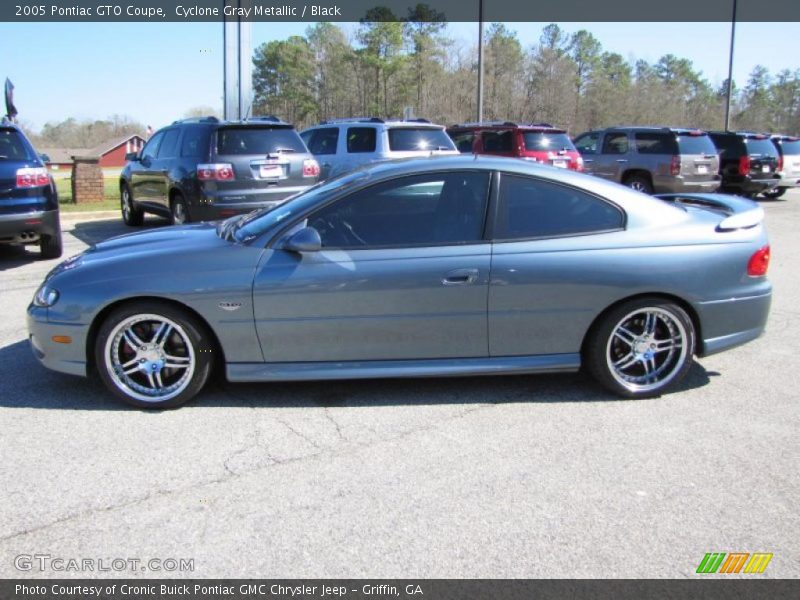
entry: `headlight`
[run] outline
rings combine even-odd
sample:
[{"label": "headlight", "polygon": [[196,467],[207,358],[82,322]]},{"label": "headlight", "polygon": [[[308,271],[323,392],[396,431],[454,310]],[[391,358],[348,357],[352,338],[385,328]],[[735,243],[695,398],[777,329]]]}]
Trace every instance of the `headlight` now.
[{"label": "headlight", "polygon": [[40,307],[51,307],[56,303],[59,297],[59,292],[52,288],[48,287],[46,283],[40,286],[35,295],[33,301],[33,305]]}]

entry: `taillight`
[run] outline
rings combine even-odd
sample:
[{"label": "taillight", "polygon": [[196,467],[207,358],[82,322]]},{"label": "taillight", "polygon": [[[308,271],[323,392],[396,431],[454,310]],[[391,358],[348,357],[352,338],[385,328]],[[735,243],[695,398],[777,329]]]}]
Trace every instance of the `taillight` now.
[{"label": "taillight", "polygon": [[743,176],[749,174],[751,167],[751,161],[749,155],[746,155],[739,158],[739,174]]},{"label": "taillight", "polygon": [[670,176],[676,176],[680,174],[681,164],[680,157],[676,155],[673,155],[671,160],[670,167]]},{"label": "taillight", "polygon": [[49,175],[46,168],[39,167],[37,168],[21,168],[16,171],[16,188],[28,188],[45,186],[49,184]]},{"label": "taillight", "polygon": [[747,274],[752,277],[758,277],[765,276],[768,269],[770,258],[770,245],[765,245],[754,253],[749,260],[747,267]]},{"label": "taillight", "polygon": [[216,163],[212,164],[197,164],[197,175],[199,180],[204,181],[219,181],[234,180],[234,173],[232,165],[227,163]]},{"label": "taillight", "polygon": [[577,158],[573,159],[574,169],[574,170],[579,171],[583,171],[584,169],[584,163],[583,158],[579,155]]},{"label": "taillight", "polygon": [[784,160],[782,155],[778,156],[777,171],[781,171],[783,170]]},{"label": "taillight", "polygon": [[320,166],[316,160],[312,159],[305,159],[303,163],[303,177],[318,177],[321,171]]}]

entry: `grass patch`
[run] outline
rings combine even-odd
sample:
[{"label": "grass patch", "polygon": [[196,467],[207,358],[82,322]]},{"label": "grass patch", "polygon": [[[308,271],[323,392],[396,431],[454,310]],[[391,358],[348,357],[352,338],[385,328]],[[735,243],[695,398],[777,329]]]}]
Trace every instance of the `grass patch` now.
[{"label": "grass patch", "polygon": [[112,179],[108,178],[104,180],[104,202],[94,203],[75,204],[72,197],[71,182],[71,178],[55,179],[55,181],[61,210],[68,212],[119,209],[120,198],[119,181],[117,178]]}]

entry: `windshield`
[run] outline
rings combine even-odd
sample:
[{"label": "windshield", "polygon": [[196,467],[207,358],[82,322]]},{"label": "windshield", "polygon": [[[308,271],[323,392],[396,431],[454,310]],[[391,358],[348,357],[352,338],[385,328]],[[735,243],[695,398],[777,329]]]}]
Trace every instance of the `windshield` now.
[{"label": "windshield", "polygon": [[292,197],[277,207],[257,210],[247,214],[233,217],[219,224],[217,231],[221,237],[239,242],[246,242],[264,233],[284,221],[302,213],[308,208],[349,187],[354,183],[368,178],[369,174],[363,170],[356,170],[322,182]]},{"label": "windshield", "polygon": [[262,155],[279,152],[290,152],[305,153],[307,150],[300,137],[294,129],[288,128],[260,127],[249,127],[233,128],[220,128],[217,133],[217,155]]},{"label": "windshield", "polygon": [[0,160],[8,160],[19,161],[32,160],[33,158],[30,153],[27,146],[18,132],[12,129],[0,129]]},{"label": "windshield", "polygon": [[389,146],[392,151],[421,151],[452,150],[456,149],[450,137],[446,134],[444,130],[436,128],[422,128],[405,127],[401,128],[393,128],[388,131],[389,139]]},{"label": "windshield", "polygon": [[693,155],[701,154],[706,155],[713,155],[717,154],[717,150],[713,143],[708,135],[678,135],[677,138],[680,154]]},{"label": "windshield", "polygon": [[533,151],[550,151],[571,150],[575,149],[573,143],[565,133],[541,132],[526,132],[523,134],[526,150]]}]

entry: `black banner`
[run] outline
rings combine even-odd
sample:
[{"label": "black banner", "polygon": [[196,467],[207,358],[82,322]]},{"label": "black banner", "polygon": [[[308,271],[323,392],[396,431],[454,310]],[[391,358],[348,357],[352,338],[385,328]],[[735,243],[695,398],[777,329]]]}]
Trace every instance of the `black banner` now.
[{"label": "black banner", "polygon": [[[429,6],[429,19],[453,22],[473,22],[478,20],[480,0],[324,0],[141,0],[123,0],[115,4],[104,4],[102,0],[4,0],[0,5],[0,22],[121,22],[130,21],[153,22],[207,22],[235,18],[247,21],[278,22],[314,22],[318,21],[353,22],[363,20],[405,20],[419,3]],[[564,2],[546,0],[483,0],[483,21],[491,22],[728,22],[732,19],[734,0],[582,0]],[[796,0],[737,0],[736,20],[743,22],[800,22],[800,2]]]},{"label": "black banner", "polygon": [[198,579],[190,580],[121,579],[6,580],[0,581],[0,599],[5,600],[326,600],[412,600],[579,600],[584,599],[649,600],[690,598],[696,600],[747,600],[795,598],[800,597],[800,580],[761,580],[745,579],[738,577],[728,579],[694,580],[440,580],[408,579],[376,580],[321,580]]}]

